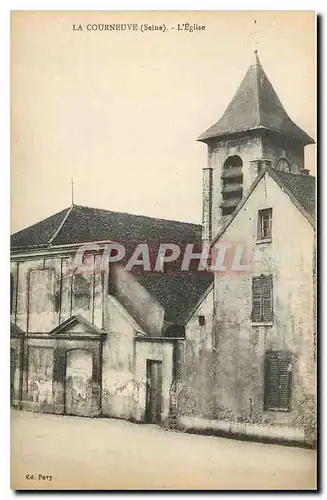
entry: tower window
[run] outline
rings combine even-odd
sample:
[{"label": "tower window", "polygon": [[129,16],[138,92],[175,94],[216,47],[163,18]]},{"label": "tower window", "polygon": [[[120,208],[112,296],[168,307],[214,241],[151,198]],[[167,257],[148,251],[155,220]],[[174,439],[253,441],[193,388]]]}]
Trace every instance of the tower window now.
[{"label": "tower window", "polygon": [[289,161],[286,158],[282,157],[277,162],[277,169],[286,172],[291,172],[291,169]]},{"label": "tower window", "polygon": [[232,214],[242,198],[243,192],[243,188],[242,161],[239,156],[229,156],[225,162],[223,168],[223,173],[222,177],[223,181],[222,190],[222,199],[221,208],[223,216]]}]

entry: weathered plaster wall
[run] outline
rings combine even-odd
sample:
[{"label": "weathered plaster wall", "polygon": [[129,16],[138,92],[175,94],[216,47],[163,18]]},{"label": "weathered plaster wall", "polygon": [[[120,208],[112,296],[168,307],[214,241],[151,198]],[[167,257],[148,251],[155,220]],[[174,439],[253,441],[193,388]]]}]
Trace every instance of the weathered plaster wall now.
[{"label": "weathered plaster wall", "polygon": [[170,390],[173,380],[173,353],[174,347],[173,342],[166,342],[144,341],[136,339],[135,375],[135,379],[138,388],[137,401],[135,405],[134,416],[135,420],[140,421],[144,421],[145,417],[146,403],[146,389],[147,375],[146,371],[147,359],[152,360],[162,361],[162,395],[161,418],[161,423],[168,425],[170,402]]},{"label": "weathered plaster wall", "polygon": [[[213,353],[212,332],[213,307],[214,303],[213,298],[213,290],[211,290],[203,301],[198,307],[186,325],[185,330],[185,343],[183,359],[183,371],[179,389],[178,402],[178,413],[185,415],[196,415],[210,418],[212,416],[212,391],[215,384],[215,374],[212,369],[212,357]],[[205,322],[204,326],[199,326],[199,315],[205,316]]]},{"label": "weathered plaster wall", "polygon": [[102,318],[103,314],[102,305],[103,285],[102,274],[96,271],[83,272],[81,275],[89,287],[89,295],[87,304],[81,307],[72,294],[73,282],[73,255],[53,258],[13,259],[11,263],[11,272],[13,276],[14,291],[13,296],[13,309],[10,320],[26,332],[48,332],[73,315],[81,315],[86,319],[100,328],[102,327]]},{"label": "weathered plaster wall", "polygon": [[156,336],[161,336],[164,318],[164,309],[154,298],[133,276],[130,272],[125,271],[121,266],[117,265],[115,266],[111,266],[110,273],[110,279],[114,280],[115,286],[115,295],[117,299],[132,316],[139,325],[150,335],[156,337]]},{"label": "weathered plaster wall", "polygon": [[[27,410],[40,411],[59,414],[69,413],[86,416],[98,416],[101,412],[101,357],[102,351],[100,339],[77,338],[86,331],[76,333],[72,330],[69,335],[43,336],[26,336],[24,342],[24,361],[22,379],[22,398],[21,407]],[[85,405],[77,405],[74,410],[67,407],[67,374],[67,356],[72,351],[76,352],[75,361],[83,360],[86,351],[92,359],[92,371],[89,383],[89,393]],[[32,362],[31,355],[41,349],[46,349],[49,354],[47,361],[48,368],[46,373],[41,369],[39,375],[31,372],[30,367]],[[39,380],[36,386],[34,380]],[[38,352],[35,357],[38,358]]]},{"label": "weathered plaster wall", "polygon": [[[252,258],[249,272],[237,273],[220,273],[215,275],[215,298],[217,315],[214,324],[214,341],[216,348],[216,365],[217,381],[215,393],[217,418],[251,419],[255,422],[279,423],[285,425],[304,425],[311,414],[315,389],[313,330],[314,326],[313,307],[313,284],[312,251],[314,244],[314,233],[311,226],[299,211],[271,178],[266,174],[223,236],[225,241],[240,242],[244,243]],[[264,354],[268,349],[292,351],[294,359],[292,374],[292,412],[263,412],[264,386]],[[272,326],[254,326],[251,322],[252,300],[252,277],[262,274],[273,274],[273,302],[274,320]],[[272,243],[257,244],[257,217],[258,209],[273,208]]]},{"label": "weathered plaster wall", "polygon": [[11,371],[10,375],[11,381],[11,404],[15,407],[19,406],[19,404],[21,397],[21,378],[22,354],[22,340],[20,337],[10,338],[10,363]]},{"label": "weathered plaster wall", "polygon": [[172,340],[165,342],[158,342],[142,339],[144,335],[140,327],[119,302],[114,298],[108,295],[105,305],[105,322],[107,326],[108,334],[103,346],[103,363],[102,367],[103,381],[102,407],[103,415],[125,418],[144,422],[146,406],[146,359],[158,360],[163,362],[163,384],[162,391],[163,397],[161,421],[167,421],[169,413],[169,390],[172,383],[173,371],[173,351]]},{"label": "weathered plaster wall", "polygon": [[139,327],[133,319],[114,297],[108,296],[105,300],[105,326],[108,334],[103,346],[102,371],[102,407],[103,415],[112,416],[120,418],[133,418],[133,403],[135,396],[134,367],[135,361],[134,338]]}]

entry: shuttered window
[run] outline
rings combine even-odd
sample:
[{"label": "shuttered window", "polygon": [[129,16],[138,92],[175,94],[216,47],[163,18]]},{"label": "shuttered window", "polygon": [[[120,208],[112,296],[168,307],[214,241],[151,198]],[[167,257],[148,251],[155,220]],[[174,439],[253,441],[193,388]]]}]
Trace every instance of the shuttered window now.
[{"label": "shuttered window", "polygon": [[291,377],[292,361],[290,353],[278,351],[271,351],[266,353],[265,362],[265,379],[264,406],[265,410],[271,410],[290,411],[291,399]]},{"label": "shuttered window", "polygon": [[260,277],[256,277],[252,279],[252,322],[256,323],[259,322],[271,322],[273,319],[273,302],[272,291],[273,287],[272,276],[267,276],[261,275]]}]

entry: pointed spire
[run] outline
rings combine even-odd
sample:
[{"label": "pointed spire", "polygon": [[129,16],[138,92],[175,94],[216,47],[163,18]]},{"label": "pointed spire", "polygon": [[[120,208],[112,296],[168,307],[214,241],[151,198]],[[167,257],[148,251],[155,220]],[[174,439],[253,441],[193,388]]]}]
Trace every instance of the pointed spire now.
[{"label": "pointed spire", "polygon": [[264,129],[295,138],[304,144],[313,144],[314,140],[310,137],[291,120],[284,108],[278,96],[263,69],[258,56],[257,50],[254,51],[255,61],[248,69],[236,93],[226,109],[221,119],[200,136],[198,140],[204,142],[217,137],[228,136],[237,133],[246,133],[250,130]]}]

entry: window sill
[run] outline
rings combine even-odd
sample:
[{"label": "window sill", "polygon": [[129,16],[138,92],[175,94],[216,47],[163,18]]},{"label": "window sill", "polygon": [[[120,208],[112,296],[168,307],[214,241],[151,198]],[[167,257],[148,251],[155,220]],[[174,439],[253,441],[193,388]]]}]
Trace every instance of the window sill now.
[{"label": "window sill", "polygon": [[269,238],[257,239],[256,242],[257,245],[268,243],[271,243],[272,242],[272,238],[271,237]]},{"label": "window sill", "polygon": [[264,412],[275,412],[290,413],[291,411],[290,409],[286,408],[268,408],[264,409]]},{"label": "window sill", "polygon": [[266,326],[270,327],[274,325],[273,321],[269,321],[271,322],[251,322],[251,326],[254,327],[263,327],[261,326],[268,327]]}]

